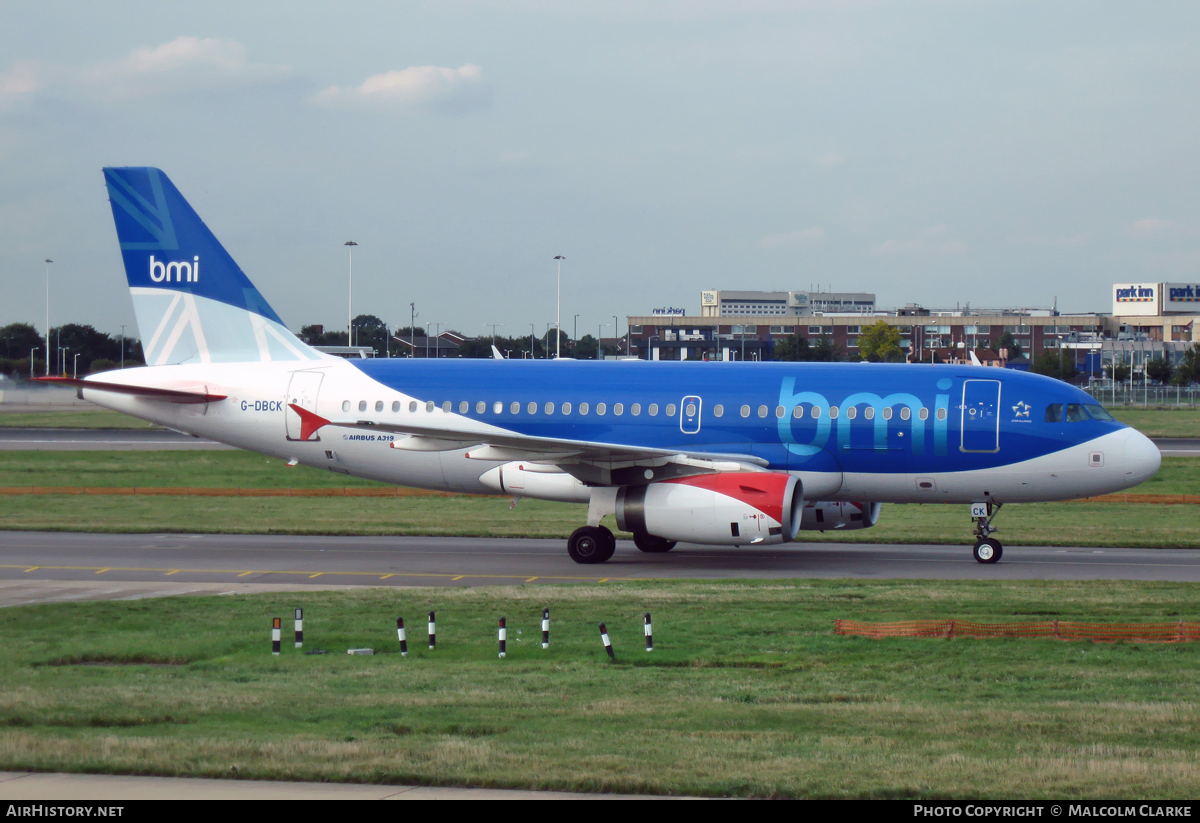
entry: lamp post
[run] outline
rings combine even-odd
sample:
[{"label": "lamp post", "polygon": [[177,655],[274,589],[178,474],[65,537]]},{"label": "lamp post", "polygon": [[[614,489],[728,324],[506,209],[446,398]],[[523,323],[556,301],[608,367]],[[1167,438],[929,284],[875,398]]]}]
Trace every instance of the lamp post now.
[{"label": "lamp post", "polygon": [[343,245],[348,247],[349,257],[349,275],[348,308],[348,333],[347,346],[353,345],[352,306],[352,263],[353,247],[359,245],[353,241],[348,241]]},{"label": "lamp post", "polygon": [[73,359],[73,378],[77,380],[77,360],[80,353],[75,353]]},{"label": "lamp post", "polygon": [[46,346],[47,356],[45,359],[45,376],[49,376],[50,327],[50,306],[49,267],[53,260],[46,258],[45,263],[46,301],[46,311],[45,315],[46,325]]},{"label": "lamp post", "polygon": [[492,327],[492,345],[495,345],[496,333],[496,327],[505,325],[502,323],[486,323],[483,325]]},{"label": "lamp post", "polygon": [[620,353],[619,344],[619,325],[617,320],[617,316],[613,316],[614,324],[614,336],[617,341],[617,351],[616,353],[619,358]]},{"label": "lamp post", "polygon": [[34,377],[34,353],[42,347],[33,347],[30,352],[30,361],[31,379],[35,378]]},{"label": "lamp post", "polygon": [[602,328],[609,324],[599,324],[598,328],[597,345],[597,352],[596,359],[598,360],[602,359],[602,347],[601,338]]},{"label": "lamp post", "polygon": [[121,355],[120,368],[124,369],[124,339],[125,335],[124,330],[126,326],[124,324],[120,326],[121,330],[121,338],[120,342],[121,346]]},{"label": "lamp post", "polygon": [[578,341],[578,332],[577,327],[579,314],[574,315],[574,327],[572,341],[572,353],[574,357],[575,351],[575,347]]},{"label": "lamp post", "polygon": [[535,350],[534,346],[535,334],[535,323],[530,323],[531,329],[530,355],[530,359],[535,359]]},{"label": "lamp post", "polygon": [[[558,291],[556,321],[555,325],[556,331],[560,331],[561,327],[561,261],[566,258],[561,255],[556,255],[554,260],[558,261],[558,274],[557,279]],[[561,357],[561,334],[556,335],[556,358]]]}]

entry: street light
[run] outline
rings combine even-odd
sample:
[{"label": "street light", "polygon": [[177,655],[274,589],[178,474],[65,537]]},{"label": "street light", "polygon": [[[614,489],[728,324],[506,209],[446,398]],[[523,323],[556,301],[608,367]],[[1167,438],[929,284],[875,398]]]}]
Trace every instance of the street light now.
[{"label": "street light", "polygon": [[535,351],[534,347],[535,333],[535,327],[534,323],[531,323],[531,332],[530,355],[530,359],[535,359]]},{"label": "street light", "polygon": [[601,329],[609,324],[599,324],[598,328],[597,347],[597,354],[596,358],[597,360],[601,359],[602,348],[601,339]]},{"label": "street light", "polygon": [[617,316],[613,316],[614,322],[614,336],[617,341],[617,351],[616,353],[618,357],[620,356],[619,339],[619,325],[617,320]]},{"label": "street light", "polygon": [[[555,255],[554,260],[558,261],[558,274],[557,278],[558,290],[556,324],[556,330],[561,330],[561,261],[566,258],[561,255]],[[556,336],[556,357],[561,357],[561,335]]]},{"label": "street light", "polygon": [[496,344],[495,343],[496,335],[496,327],[505,325],[502,323],[486,323],[483,325],[492,327],[492,345]]},{"label": "street light", "polygon": [[349,281],[348,304],[348,337],[347,342],[348,346],[353,345],[352,304],[352,263],[353,247],[359,245],[353,241],[348,241],[343,245],[348,247],[349,257]]},{"label": "street light", "polygon": [[73,360],[73,378],[77,380],[77,360],[80,353],[75,353]]},{"label": "street light", "polygon": [[45,376],[49,376],[50,327],[50,308],[49,265],[54,262],[49,258],[45,259],[46,287],[46,312],[45,316],[46,322],[46,346],[47,356],[45,360]]},{"label": "street light", "polygon": [[573,357],[575,352],[575,346],[577,345],[578,339],[577,326],[579,314],[574,315],[574,331],[572,339],[572,351]]},{"label": "street light", "polygon": [[121,346],[121,355],[120,368],[124,369],[124,339],[125,335],[124,330],[126,326],[124,324],[120,326],[121,330],[121,338],[120,342]]},{"label": "street light", "polygon": [[30,359],[31,379],[33,379],[35,374],[34,371],[34,353],[42,347],[32,347],[30,354]]}]

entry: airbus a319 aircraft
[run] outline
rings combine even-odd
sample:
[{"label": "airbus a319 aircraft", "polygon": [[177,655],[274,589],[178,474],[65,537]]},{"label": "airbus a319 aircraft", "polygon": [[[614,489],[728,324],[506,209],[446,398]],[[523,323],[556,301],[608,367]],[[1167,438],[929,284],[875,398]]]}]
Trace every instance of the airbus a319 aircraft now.
[{"label": "airbus a319 aircraft", "polygon": [[792,541],[800,530],[867,529],[879,520],[882,504],[961,504],[975,522],[975,560],[994,564],[1002,555],[993,520],[1003,504],[1071,499],[1123,490],[1149,479],[1160,466],[1160,451],[1144,435],[1116,421],[1086,393],[1054,379],[1009,370],[958,365],[343,359],[318,352],[294,336],[166,176],[155,168],[105,168],[106,184],[148,366],[55,381],[73,383],[86,400],[162,425],[299,464],[406,486],[587,504],[586,522],[568,539],[568,553],[578,563],[602,563],[614,555],[616,539],[600,522],[610,513],[643,552],[667,552],[678,542],[755,547]]}]

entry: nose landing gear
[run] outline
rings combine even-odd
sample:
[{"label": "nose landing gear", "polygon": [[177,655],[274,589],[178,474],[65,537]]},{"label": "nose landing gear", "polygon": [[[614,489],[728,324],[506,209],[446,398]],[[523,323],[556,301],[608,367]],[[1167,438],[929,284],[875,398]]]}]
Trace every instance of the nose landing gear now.
[{"label": "nose landing gear", "polygon": [[1003,548],[1001,542],[989,535],[999,530],[991,524],[1002,507],[1003,503],[987,504],[972,504],[972,516],[975,521],[975,533],[976,541],[973,551],[974,558],[980,563],[989,564],[996,563],[1001,559]]}]

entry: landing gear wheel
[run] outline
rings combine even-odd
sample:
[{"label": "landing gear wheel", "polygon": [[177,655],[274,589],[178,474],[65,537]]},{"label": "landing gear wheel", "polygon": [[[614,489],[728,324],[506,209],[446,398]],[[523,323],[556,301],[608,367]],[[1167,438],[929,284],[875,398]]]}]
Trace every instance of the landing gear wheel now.
[{"label": "landing gear wheel", "polygon": [[984,564],[992,564],[997,562],[1001,559],[1002,553],[1002,546],[1000,542],[993,538],[988,538],[978,542],[974,547],[973,553],[977,562]]},{"label": "landing gear wheel", "polygon": [[604,562],[611,558],[615,551],[615,538],[608,528],[584,526],[574,531],[568,541],[568,553],[572,560],[581,564],[594,564]]},{"label": "landing gear wheel", "polygon": [[668,552],[676,546],[676,541],[672,541],[652,535],[641,533],[634,533],[634,542],[636,547],[643,552],[652,553],[661,553]]}]

